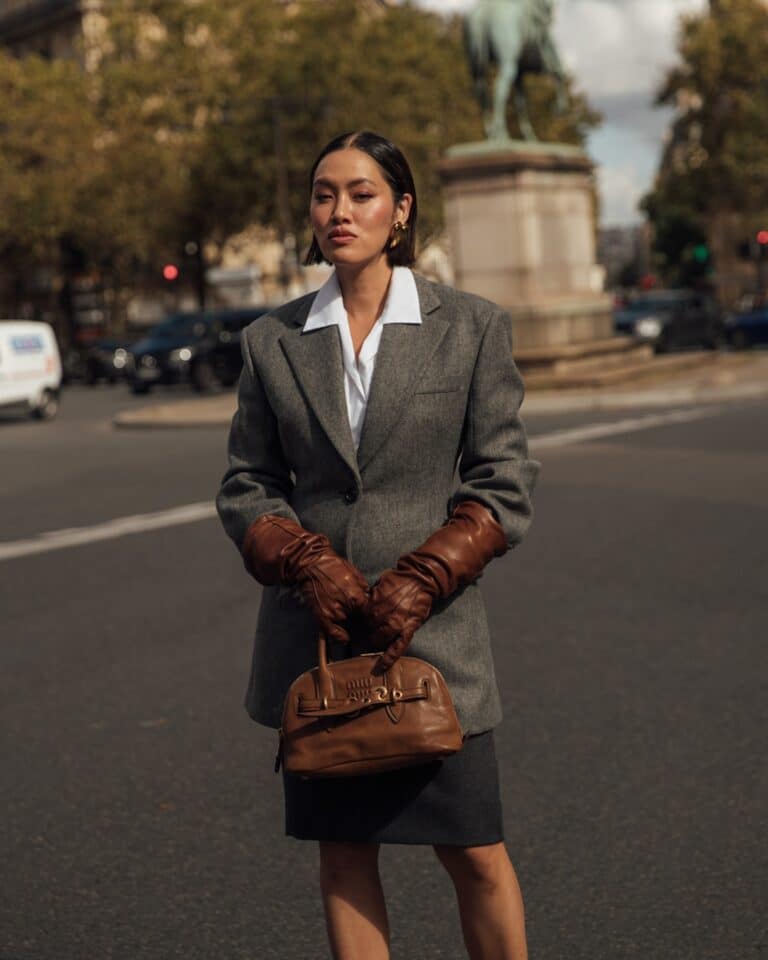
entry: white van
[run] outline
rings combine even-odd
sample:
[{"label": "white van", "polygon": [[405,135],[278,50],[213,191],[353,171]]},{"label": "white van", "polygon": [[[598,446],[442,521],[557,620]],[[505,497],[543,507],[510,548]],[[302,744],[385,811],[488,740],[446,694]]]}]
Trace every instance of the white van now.
[{"label": "white van", "polygon": [[62,370],[60,357],[54,332],[48,324],[41,322],[0,320],[0,407],[22,405],[34,416],[40,419],[50,419],[58,412]]}]

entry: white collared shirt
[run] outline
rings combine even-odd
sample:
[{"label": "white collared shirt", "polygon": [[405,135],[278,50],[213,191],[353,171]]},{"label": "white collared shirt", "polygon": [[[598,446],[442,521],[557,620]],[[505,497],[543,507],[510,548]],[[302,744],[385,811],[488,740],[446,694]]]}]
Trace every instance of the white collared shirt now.
[{"label": "white collared shirt", "polygon": [[338,325],[343,360],[345,392],[349,421],[356,449],[359,444],[366,412],[375,363],[384,325],[390,323],[421,324],[421,311],[416,284],[411,270],[405,267],[394,267],[384,310],[363,343],[356,359],[347,315],[335,270],[318,292],[302,330],[302,334],[331,325]]}]

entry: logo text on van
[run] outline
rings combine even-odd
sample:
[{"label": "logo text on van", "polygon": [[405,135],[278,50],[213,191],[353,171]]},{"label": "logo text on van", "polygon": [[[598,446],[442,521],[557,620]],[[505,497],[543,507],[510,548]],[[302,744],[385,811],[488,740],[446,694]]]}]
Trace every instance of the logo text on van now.
[{"label": "logo text on van", "polygon": [[15,353],[38,353],[43,351],[43,341],[39,336],[33,335],[22,335],[11,337],[11,347]]}]

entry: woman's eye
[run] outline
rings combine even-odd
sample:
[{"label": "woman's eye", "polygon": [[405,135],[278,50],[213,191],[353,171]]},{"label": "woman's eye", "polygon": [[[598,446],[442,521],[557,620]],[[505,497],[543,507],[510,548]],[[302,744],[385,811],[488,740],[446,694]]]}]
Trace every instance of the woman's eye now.
[{"label": "woman's eye", "polygon": [[362,201],[372,199],[373,195],[369,193],[359,193],[355,195],[355,200]]},{"label": "woman's eye", "polygon": [[326,202],[332,198],[330,194],[315,194],[314,197],[315,202]]}]

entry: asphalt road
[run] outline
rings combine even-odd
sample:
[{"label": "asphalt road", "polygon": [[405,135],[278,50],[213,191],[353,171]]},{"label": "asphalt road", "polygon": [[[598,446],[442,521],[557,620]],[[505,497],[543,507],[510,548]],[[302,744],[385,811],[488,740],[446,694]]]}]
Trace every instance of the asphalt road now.
[{"label": "asphalt road", "polygon": [[[108,419],[115,410],[150,401],[107,387],[68,390],[59,420],[49,424],[0,419],[0,548],[33,540],[37,552],[0,558],[0,960],[307,960],[328,955],[315,878],[315,848],[282,837],[281,787],[272,770],[275,734],[252,724],[241,708],[259,592],[213,517],[121,535],[109,522],[212,500],[224,463],[226,430],[112,431]],[[508,843],[526,898],[532,960],[751,960],[768,957],[767,888],[766,626],[768,603],[768,403],[762,401],[683,411],[693,419],[651,423],[643,411],[531,417],[526,421],[543,465],[535,525],[523,547],[490,566],[484,580],[506,717],[497,734]],[[393,958],[463,958],[451,887],[428,848],[390,847],[383,852],[383,870],[393,926]],[[75,527],[104,530],[104,538],[66,547],[37,535]],[[604,435],[561,433],[606,424]]]}]

